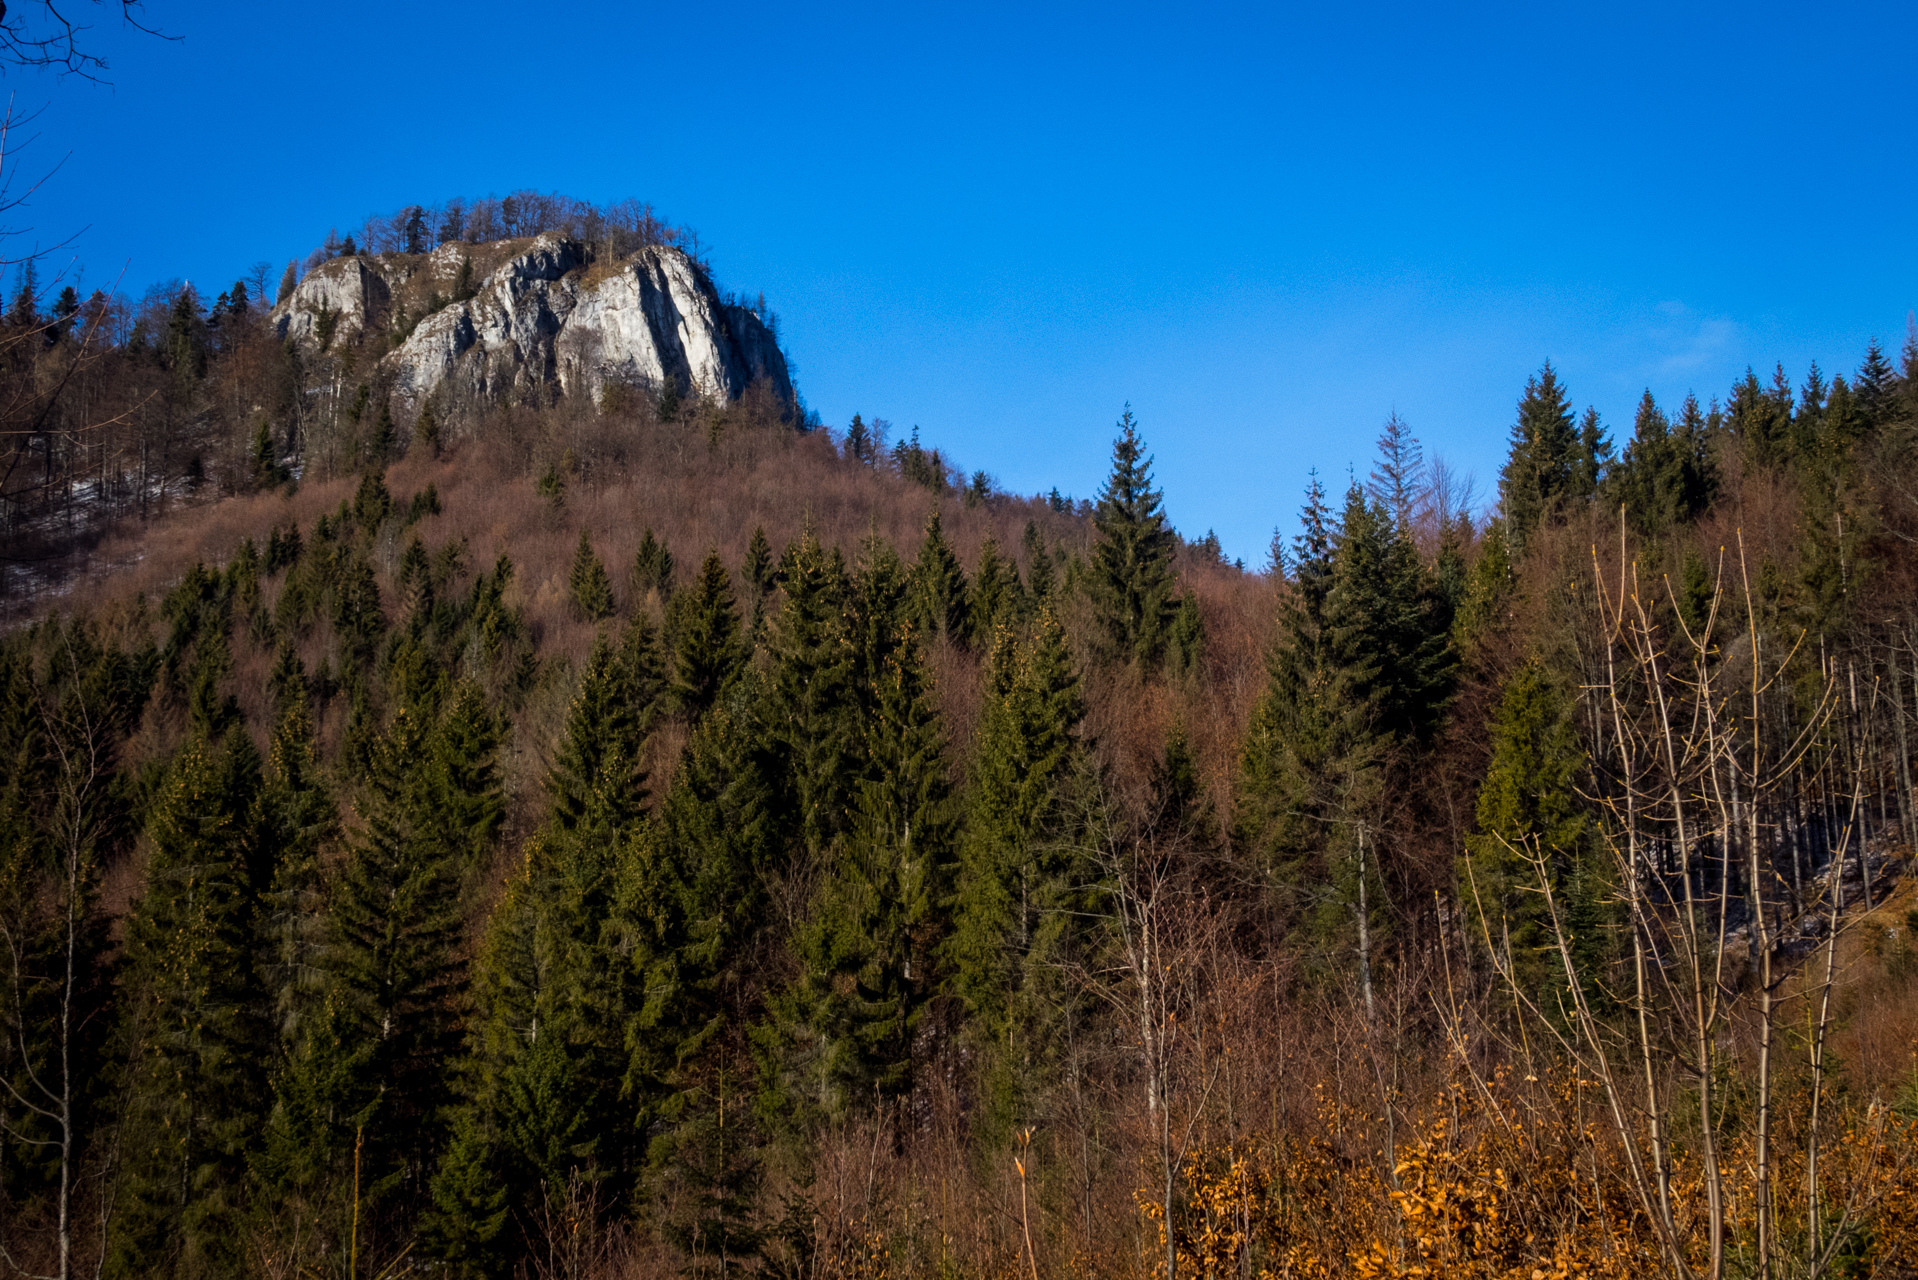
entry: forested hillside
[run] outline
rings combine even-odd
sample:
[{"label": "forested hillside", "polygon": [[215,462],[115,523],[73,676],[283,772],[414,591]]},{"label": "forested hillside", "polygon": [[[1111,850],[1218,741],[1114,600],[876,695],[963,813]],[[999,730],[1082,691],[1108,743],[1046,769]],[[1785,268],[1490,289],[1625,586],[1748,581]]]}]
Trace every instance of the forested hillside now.
[{"label": "forested hillside", "polygon": [[[1097,500],[1017,496],[879,421],[829,428],[762,384],[729,401],[670,380],[397,410],[377,364],[422,317],[377,315],[347,335],[281,340],[266,322],[259,276],[208,304],[184,285],[135,306],[18,288],[0,337],[7,611],[0,651],[0,1246],[30,1275],[391,1276],[1879,1276],[1918,1275],[1918,965],[1911,743],[1918,688],[1918,336],[1895,367],[1874,343],[1853,376],[1745,377],[1717,399],[1642,405],[1619,439],[1544,366],[1519,396],[1495,507],[1481,513],[1395,415],[1346,493],[1305,475],[1298,530],[1255,572],[1167,524],[1143,425],[1123,411]],[[550,216],[606,255],[681,240],[647,211],[554,204]],[[398,214],[369,251],[403,255],[515,234],[461,210]]]}]

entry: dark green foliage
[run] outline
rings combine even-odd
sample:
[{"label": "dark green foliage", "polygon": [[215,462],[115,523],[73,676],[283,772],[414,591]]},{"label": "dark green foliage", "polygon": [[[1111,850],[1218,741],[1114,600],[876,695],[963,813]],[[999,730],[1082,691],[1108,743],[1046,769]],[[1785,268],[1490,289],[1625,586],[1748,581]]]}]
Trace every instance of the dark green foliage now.
[{"label": "dark green foliage", "polygon": [[1013,625],[1026,611],[1025,592],[1020,580],[1016,563],[1001,555],[996,540],[989,537],[982,546],[979,563],[971,584],[972,610],[972,625],[975,636],[981,640],[988,640],[1000,625]]},{"label": "dark green foliage", "polygon": [[1217,841],[1216,816],[1205,791],[1183,722],[1175,722],[1168,732],[1161,756],[1152,764],[1143,826],[1156,843],[1186,850],[1205,851],[1212,849]]},{"label": "dark green foliage", "polygon": [[1511,434],[1510,455],[1500,475],[1499,492],[1508,540],[1521,551],[1533,529],[1553,516],[1562,501],[1577,493],[1583,468],[1580,437],[1567,395],[1549,360],[1527,384]]},{"label": "dark green foliage", "polygon": [[845,625],[849,583],[837,552],[827,555],[810,528],[787,558],[784,606],[772,625],[768,643],[772,658],[769,723],[779,745],[780,769],[801,847],[815,857],[823,855],[844,829],[848,798],[854,773],[856,727],[852,686],[854,656]]},{"label": "dark green foliage", "polygon": [[650,623],[642,615],[633,623],[624,646],[617,650],[604,634],[596,639],[569,710],[567,727],[548,778],[549,826],[555,832],[586,835],[603,842],[614,841],[634,824],[644,811],[647,795],[640,759],[661,695],[658,652]]},{"label": "dark green foliage", "polygon": [[1355,484],[1348,495],[1334,558],[1331,586],[1324,603],[1328,654],[1346,671],[1347,696],[1358,699],[1376,732],[1416,742],[1431,733],[1448,699],[1454,663],[1443,611],[1407,533],[1392,523],[1384,508],[1371,504]]},{"label": "dark green foliage", "polygon": [[970,633],[972,610],[967,583],[958,558],[944,534],[939,511],[936,507],[930,515],[919,553],[910,571],[910,618],[926,640],[942,637],[953,643],[964,644]]},{"label": "dark green foliage", "polygon": [[1031,640],[1022,642],[1004,628],[996,634],[990,652],[986,701],[968,776],[964,835],[960,841],[953,933],[947,951],[954,991],[968,1009],[968,1031],[983,1061],[982,1088],[993,1126],[1002,1130],[1029,1111],[1059,1050],[1056,1017],[1065,1004],[1061,971],[1080,929],[1085,879],[1070,838],[1066,787],[1080,766],[1082,747],[1077,728],[1084,713],[1076,673],[1062,633],[1048,611],[1041,611]]},{"label": "dark green foliage", "polygon": [[[1592,827],[1578,792],[1585,762],[1568,699],[1537,662],[1522,665],[1507,684],[1492,724],[1492,758],[1476,803],[1476,826],[1461,864],[1459,897],[1472,922],[1475,943],[1497,949],[1515,970],[1525,991],[1541,991],[1548,978],[1562,985],[1564,969],[1555,949],[1550,911],[1540,890],[1540,874],[1549,877],[1561,917],[1572,930],[1576,961],[1595,989],[1606,944],[1601,927],[1602,888],[1597,872],[1597,850],[1590,847]],[[1547,1013],[1561,1013],[1554,998],[1544,1001]]]},{"label": "dark green foliage", "polygon": [[580,614],[589,622],[597,622],[612,616],[616,609],[610,577],[593,549],[588,531],[582,529],[568,580],[573,601]]},{"label": "dark green foliage", "polygon": [[1704,510],[1713,493],[1713,474],[1705,421],[1695,397],[1688,397],[1677,424],[1670,423],[1647,389],[1641,400],[1634,423],[1634,435],[1612,476],[1611,489],[1636,529],[1646,536],[1689,520]]},{"label": "dark green foliage", "polygon": [[1151,460],[1147,458],[1129,407],[1120,419],[1121,434],[1114,445],[1112,470],[1101,493],[1093,522],[1097,533],[1086,583],[1110,651],[1118,660],[1152,664],[1163,652],[1176,607],[1171,595],[1175,584],[1170,562],[1177,542],[1162,508],[1162,494],[1151,486]]},{"label": "dark green foliage", "polygon": [[1191,678],[1199,673],[1203,658],[1205,632],[1203,618],[1196,596],[1188,588],[1179,601],[1167,631],[1166,668],[1168,677],[1175,680]]},{"label": "dark green foliage", "polygon": [[630,575],[634,601],[641,601],[653,595],[662,607],[671,599],[675,566],[672,554],[665,544],[655,539],[652,529],[648,526],[644,533]]},{"label": "dark green foliage", "polygon": [[1026,556],[1028,593],[1035,605],[1049,602],[1053,591],[1054,569],[1052,554],[1048,549],[1043,535],[1034,523],[1029,520],[1022,538],[1022,547]]},{"label": "dark green foliage", "polygon": [[695,719],[711,708],[742,671],[747,658],[729,577],[716,551],[708,553],[694,582],[674,597],[670,630],[672,636],[671,691],[675,705],[685,715]]},{"label": "dark green foliage", "polygon": [[889,545],[869,539],[849,600],[851,704],[859,709],[847,771],[851,791],[849,826],[827,860],[808,915],[793,940],[800,974],[773,1003],[774,1025],[761,1035],[761,1107],[786,1127],[799,1129],[904,1091],[911,1079],[913,1030],[931,995],[952,833],[942,736],[916,639],[903,615],[904,575]]},{"label": "dark green foliage", "polygon": [[927,488],[936,494],[944,493],[947,483],[945,462],[937,449],[927,450],[919,444],[919,428],[915,426],[909,439],[900,441],[892,448],[891,457],[894,466],[902,477],[911,483]]},{"label": "dark green foliage", "polygon": [[1794,396],[1781,364],[1776,370],[1772,385],[1768,388],[1760,383],[1754,371],[1748,368],[1745,378],[1734,386],[1726,414],[1726,434],[1741,444],[1749,461],[1761,466],[1781,465],[1790,461],[1794,452],[1792,423]]},{"label": "dark green foliage", "polygon": [[[263,1170],[289,1190],[311,1195],[346,1174],[359,1140],[365,1200],[401,1213],[419,1205],[444,1138],[450,1084],[445,1067],[458,1041],[455,1000],[463,982],[458,895],[462,839],[475,839],[473,813],[498,805],[497,795],[459,793],[462,776],[482,789],[493,786],[485,743],[474,760],[463,757],[473,742],[447,743],[412,705],[402,704],[376,746],[363,811],[366,825],[333,889],[326,956],[328,991],[316,1023],[276,1083],[277,1104],[266,1145]],[[474,719],[468,694],[454,703],[458,719]]]},{"label": "dark green foliage", "polygon": [[262,953],[261,972],[275,1031],[284,1050],[291,1051],[302,1039],[306,1019],[325,990],[326,917],[320,861],[323,848],[337,833],[337,812],[316,758],[305,671],[290,645],[281,646],[271,685],[276,689],[277,721],[269,748],[268,778],[261,792],[258,825],[274,853],[274,868],[259,914]]},{"label": "dark green foliage", "polygon": [[1431,731],[1447,697],[1453,663],[1443,612],[1406,535],[1354,483],[1335,539],[1316,478],[1309,490],[1302,531],[1294,546],[1292,588],[1282,601],[1279,640],[1267,659],[1271,683],[1252,716],[1241,754],[1237,844],[1266,879],[1281,920],[1308,924],[1312,938],[1325,945],[1344,938],[1360,902],[1359,875],[1377,875],[1376,857],[1366,862],[1360,834],[1375,817],[1387,781],[1385,768],[1396,746],[1415,744]]},{"label": "dark green foliage", "polygon": [[637,766],[661,687],[650,624],[642,616],[618,651],[603,635],[597,640],[572,704],[564,738],[548,780],[548,817],[490,923],[475,980],[476,1021],[469,1037],[471,1084],[434,1182],[429,1231],[437,1252],[457,1264],[498,1263],[512,1255],[517,1241],[502,1232],[505,1206],[527,1204],[576,1176],[598,1179],[631,1172],[639,1140],[618,1084],[624,1068],[626,1026],[644,989],[628,983],[631,969],[611,940],[622,850],[646,824],[644,775]]},{"label": "dark green foliage", "polygon": [[259,779],[243,775],[248,762],[232,741],[222,747],[195,740],[175,760],[147,823],[152,846],[145,891],[129,919],[127,1034],[130,1111],[123,1140],[122,1206],[115,1219],[107,1270],[116,1275],[185,1275],[237,1271],[243,1260],[239,1194],[244,1184],[246,1146],[256,1127],[264,1089],[262,1002],[253,961],[251,896],[246,865],[248,806]]}]

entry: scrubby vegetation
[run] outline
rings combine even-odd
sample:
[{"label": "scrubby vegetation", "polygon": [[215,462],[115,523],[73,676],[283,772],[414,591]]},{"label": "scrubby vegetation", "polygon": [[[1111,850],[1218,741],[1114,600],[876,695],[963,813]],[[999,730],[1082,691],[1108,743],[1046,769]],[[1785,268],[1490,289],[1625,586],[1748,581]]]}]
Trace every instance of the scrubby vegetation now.
[{"label": "scrubby vegetation", "polygon": [[0,349],[16,444],[7,486],[10,631],[0,643],[1,1246],[33,1274],[182,1275],[1388,1276],[1905,1275],[1918,1268],[1918,1018],[1910,729],[1918,701],[1918,341],[1895,369],[1874,345],[1853,379],[1741,380],[1722,403],[1642,404],[1622,451],[1545,366],[1520,398],[1496,508],[1482,516],[1394,417],[1369,480],[1335,496],[1308,477],[1298,534],[1254,573],[1167,525],[1139,424],[1125,414],[1098,501],[1013,496],[879,422],[815,429],[757,389],[731,405],[635,386],[599,400],[448,407],[395,423],[353,345],[323,353],[271,341],[250,288],[205,311],[182,289],[131,322],[24,289]]}]

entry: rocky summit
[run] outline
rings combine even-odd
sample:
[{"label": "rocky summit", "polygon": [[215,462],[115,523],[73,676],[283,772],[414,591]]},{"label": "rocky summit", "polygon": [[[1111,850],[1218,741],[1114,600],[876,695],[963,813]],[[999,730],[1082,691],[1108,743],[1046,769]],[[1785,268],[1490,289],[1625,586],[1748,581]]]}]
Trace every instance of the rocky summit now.
[{"label": "rocky summit", "polygon": [[383,327],[395,345],[379,362],[395,408],[411,415],[431,396],[455,403],[498,402],[553,392],[596,397],[609,385],[662,389],[670,382],[680,393],[732,401],[761,379],[785,405],[795,400],[789,370],[774,333],[757,309],[721,298],[703,267],[677,248],[652,244],[614,261],[602,261],[587,242],[551,232],[536,238],[483,245],[447,244],[427,255],[342,256],[317,265],[269,316],[280,337],[324,348]]}]

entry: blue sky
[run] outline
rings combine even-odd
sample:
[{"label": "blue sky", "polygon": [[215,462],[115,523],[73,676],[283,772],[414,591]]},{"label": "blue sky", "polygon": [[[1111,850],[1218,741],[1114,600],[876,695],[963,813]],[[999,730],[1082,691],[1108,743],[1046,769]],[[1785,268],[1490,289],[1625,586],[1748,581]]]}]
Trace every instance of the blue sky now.
[{"label": "blue sky", "polygon": [[699,232],[724,286],[768,296],[811,405],[836,426],[858,411],[910,428],[1016,491],[1095,492],[1123,404],[1139,415],[1176,523],[1193,537],[1215,527],[1231,552],[1259,562],[1275,524],[1290,525],[1308,467],[1340,486],[1391,411],[1489,493],[1524,380],[1548,357],[1621,438],[1646,386],[1666,401],[1721,394],[1747,365],[1849,372],[1874,334],[1895,353],[1918,295],[1912,143],[1918,6],[1879,4],[1349,6],[879,6],[417,3],[297,5],[150,0],[147,20],[182,39],[164,43],[123,30],[98,8],[111,87],[9,72],[19,106],[44,106],[22,174],[70,157],[11,224],[44,244],[71,234],[89,286],[187,277],[217,292],[257,258],[282,263],[374,211],[528,186],[604,201],[633,194]]}]

